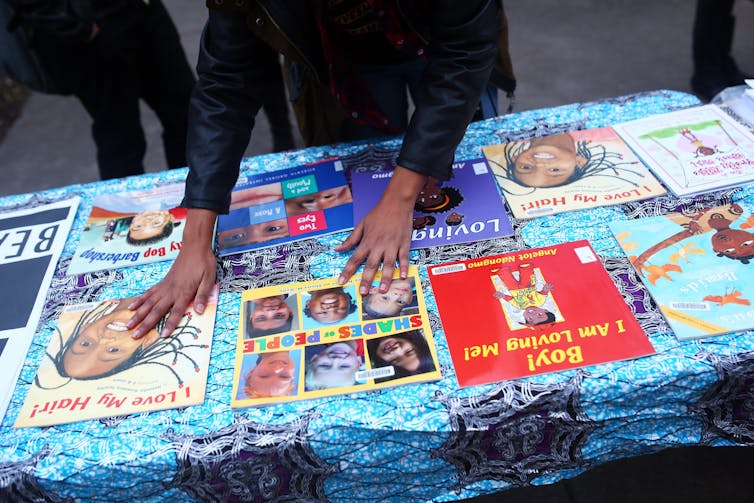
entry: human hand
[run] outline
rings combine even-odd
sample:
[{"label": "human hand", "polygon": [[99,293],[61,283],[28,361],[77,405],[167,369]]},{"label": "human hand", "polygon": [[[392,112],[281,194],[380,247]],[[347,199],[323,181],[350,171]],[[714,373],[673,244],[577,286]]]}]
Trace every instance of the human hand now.
[{"label": "human hand", "polygon": [[383,293],[388,292],[397,260],[401,279],[408,276],[408,255],[410,247],[413,213],[413,209],[417,195],[427,180],[426,176],[401,167],[397,167],[390,182],[376,206],[359,222],[346,240],[335,248],[336,251],[347,251],[357,246],[352,256],[345,266],[338,280],[339,284],[345,283],[354,273],[361,264],[365,263],[359,287],[359,294],[364,295],[368,294],[373,279],[378,269],[382,266],[382,273],[378,292]]},{"label": "human hand", "polygon": [[153,328],[159,320],[169,313],[165,325],[160,335],[167,338],[177,326],[190,303],[194,302],[194,309],[198,314],[202,314],[213,291],[216,275],[216,260],[211,247],[212,233],[216,214],[207,210],[196,210],[190,209],[187,216],[182,247],[170,270],[163,279],[140,296],[128,306],[130,310],[135,311],[128,323],[128,328],[132,329],[138,326],[133,335],[134,340],[141,338]]}]

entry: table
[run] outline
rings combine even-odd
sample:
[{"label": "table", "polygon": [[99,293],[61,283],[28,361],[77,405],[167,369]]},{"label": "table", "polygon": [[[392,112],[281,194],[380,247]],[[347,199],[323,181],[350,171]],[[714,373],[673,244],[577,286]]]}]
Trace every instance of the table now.
[{"label": "table", "polygon": [[[52,283],[40,325],[0,431],[0,499],[120,501],[392,501],[399,502],[448,501],[529,485],[551,484],[608,461],[682,445],[754,445],[754,331],[679,344],[610,233],[607,221],[666,213],[683,205],[738,202],[754,208],[754,185],[681,200],[668,196],[641,202],[514,222],[514,237],[411,252],[412,263],[419,264],[444,378],[439,382],[270,407],[234,411],[229,408],[240,294],[246,288],[336,275],[348,259],[330,249],[345,233],[226,258],[218,263],[221,286],[206,402],[200,406],[43,428],[17,429],[11,428],[51,336],[55,319],[65,304],[136,295],[159,280],[169,270],[169,262],[68,277],[66,271],[95,194],[143,188],[183,180],[185,169],[127,179],[71,186],[34,194],[1,198],[0,210],[38,204],[77,194],[83,202]],[[424,266],[436,263],[548,245],[588,238],[657,349],[656,356],[459,390]],[[519,113],[472,124],[458,150],[457,158],[479,157],[481,145],[582,128],[591,128],[699,104],[695,96],[673,91],[656,91],[594,102]],[[387,153],[400,145],[397,139],[373,145],[358,142],[244,159],[243,171],[277,170],[337,154],[352,162]]]}]

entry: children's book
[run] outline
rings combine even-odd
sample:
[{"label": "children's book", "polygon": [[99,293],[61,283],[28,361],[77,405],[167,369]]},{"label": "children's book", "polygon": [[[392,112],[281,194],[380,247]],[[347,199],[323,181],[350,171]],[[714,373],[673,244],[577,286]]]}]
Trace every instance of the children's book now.
[{"label": "children's book", "polygon": [[588,242],[584,240],[542,248],[522,250],[505,254],[430,266],[428,272],[460,387],[483,384],[644,356],[655,353],[653,347]]},{"label": "children's book", "polygon": [[602,127],[546,136],[533,139],[483,147],[483,152],[489,163],[515,218],[529,218],[650,198],[667,193],[664,188],[611,127]]},{"label": "children's book", "polygon": [[379,275],[375,279],[368,295],[362,297],[357,290],[361,277],[356,275],[343,285],[337,285],[337,278],[331,278],[243,291],[231,403],[231,407],[247,407],[343,394],[441,379],[435,347],[416,268],[411,266],[407,280],[394,278],[388,292],[378,293]]},{"label": "children's book", "polygon": [[0,389],[0,422],[4,416],[29,347],[35,333],[53,275],[75,217],[80,198],[72,198],[63,201],[0,214],[0,283],[3,287],[0,294]]},{"label": "children's book", "polygon": [[678,196],[691,195],[725,188],[754,180],[754,136],[744,127],[715,105],[710,104],[652,116],[647,118],[615,125],[616,130],[673,193]]},{"label": "children's book", "polygon": [[608,224],[679,340],[698,338],[754,328],[754,310],[751,305],[754,298],[754,245],[754,217],[737,203],[686,213],[673,213],[661,216],[624,221],[615,221]]},{"label": "children's book", "polygon": [[46,426],[99,418],[197,405],[204,401],[217,301],[217,287],[201,316],[189,308],[172,334],[165,339],[159,336],[164,320],[139,340],[134,340],[126,324],[133,314],[127,307],[133,299],[128,298],[68,306],[61,313],[46,352],[14,426],[19,427]]},{"label": "children's book", "polygon": [[[452,169],[452,179],[442,182],[434,181],[421,191],[415,202],[411,248],[416,249],[449,244],[457,244],[508,236],[513,233],[509,218],[485,158],[454,162]],[[377,203],[392,177],[394,166],[386,166],[387,171],[351,173],[354,198],[354,222],[360,221]]]},{"label": "children's book", "polygon": [[95,198],[85,227],[67,272],[72,275],[107,269],[138,265],[173,259],[177,256],[181,245],[186,209],[178,207],[184,195],[184,183],[160,186],[155,188],[121,193],[103,194]]},{"label": "children's book", "polygon": [[239,178],[232,192],[230,211],[228,215],[219,215],[217,227],[217,246],[219,255],[223,256],[300,240],[346,230],[353,229],[353,209],[351,192],[346,180],[342,162],[338,160],[325,160],[288,169]]}]

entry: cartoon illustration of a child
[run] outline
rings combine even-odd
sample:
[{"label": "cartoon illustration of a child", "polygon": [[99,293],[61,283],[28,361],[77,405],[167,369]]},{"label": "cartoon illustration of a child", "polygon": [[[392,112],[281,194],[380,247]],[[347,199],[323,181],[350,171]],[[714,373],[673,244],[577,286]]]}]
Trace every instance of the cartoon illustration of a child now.
[{"label": "cartoon illustration of a child", "polygon": [[588,177],[608,177],[625,181],[633,185],[637,185],[631,178],[644,178],[641,173],[626,168],[626,165],[635,165],[635,161],[623,161],[620,153],[609,151],[604,145],[586,140],[577,140],[570,133],[562,133],[519,142],[512,142],[505,145],[503,152],[504,164],[489,160],[504,170],[504,177],[522,187],[531,188],[560,187]]},{"label": "cartoon illustration of a child", "polygon": [[454,187],[447,186],[443,186],[439,180],[430,177],[417,196],[414,208],[416,212],[431,213],[435,213],[448,211],[457,206],[464,200],[459,190]]},{"label": "cartoon illustration of a child", "polygon": [[133,216],[130,222],[126,236],[126,242],[132,245],[144,245],[158,242],[166,238],[172,234],[174,227],[180,225],[180,222],[176,222],[174,217],[169,210],[147,210]]},{"label": "cartoon illustration of a child", "polygon": [[[190,334],[195,338],[198,329],[191,324],[191,317],[186,314],[171,338],[162,338],[158,336],[164,325],[164,319],[160,321],[156,327],[139,339],[132,338],[135,329],[128,329],[127,323],[133,313],[127,307],[134,298],[126,298],[118,301],[106,301],[90,310],[83,313],[71,330],[68,338],[58,329],[57,334],[60,340],[60,349],[54,354],[47,354],[53,363],[58,375],[63,378],[81,380],[93,380],[110,376],[139,365],[148,364],[161,366],[173,374],[179,382],[183,382],[172,368],[169,362],[181,356],[191,359],[182,350],[199,346],[187,344],[179,339],[184,332]],[[35,381],[40,388],[50,389],[39,382],[39,374]]]},{"label": "cartoon illustration of a child", "polygon": [[497,270],[493,270],[496,274],[491,277],[496,290],[493,295],[502,302],[510,328],[515,330],[520,328],[553,323],[562,318],[552,296],[553,285],[545,281],[539,269],[534,267],[529,262],[518,265],[517,271],[512,271],[510,267],[504,266]]}]

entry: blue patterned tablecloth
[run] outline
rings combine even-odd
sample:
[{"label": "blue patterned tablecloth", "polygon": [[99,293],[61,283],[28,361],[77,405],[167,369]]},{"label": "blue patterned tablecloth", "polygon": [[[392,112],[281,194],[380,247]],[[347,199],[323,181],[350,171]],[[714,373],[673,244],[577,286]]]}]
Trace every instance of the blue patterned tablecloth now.
[{"label": "blue patterned tablecloth", "polygon": [[[348,257],[331,251],[345,233],[231,257],[219,261],[220,294],[206,402],[200,406],[43,428],[12,429],[14,422],[53,331],[54,322],[64,305],[139,294],[165,275],[169,262],[70,277],[64,276],[95,195],[182,181],[185,169],[119,180],[66,187],[31,195],[1,198],[0,211],[23,207],[77,195],[83,200],[57,270],[38,330],[0,430],[0,500],[53,501],[273,501],[320,502],[386,501],[405,502],[448,501],[523,486],[553,483],[610,460],[650,453],[670,446],[754,444],[754,331],[682,343],[677,341],[607,228],[608,221],[660,214],[686,206],[739,202],[754,208],[754,187],[745,187],[683,200],[668,196],[641,202],[514,222],[515,236],[460,246],[435,248],[411,252],[411,261],[419,266],[588,238],[656,347],[657,356],[459,390],[425,269],[420,267],[444,378],[439,382],[254,409],[230,410],[237,319],[243,289],[338,274]],[[458,158],[480,157],[482,145],[570,130],[597,127],[699,104],[695,96],[671,91],[656,91],[607,100],[513,114],[471,125],[457,153]],[[398,139],[374,145],[347,144],[244,159],[243,171],[270,171],[336,155],[346,158],[350,164],[387,154],[400,145]]]}]

